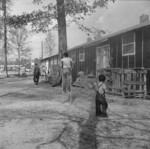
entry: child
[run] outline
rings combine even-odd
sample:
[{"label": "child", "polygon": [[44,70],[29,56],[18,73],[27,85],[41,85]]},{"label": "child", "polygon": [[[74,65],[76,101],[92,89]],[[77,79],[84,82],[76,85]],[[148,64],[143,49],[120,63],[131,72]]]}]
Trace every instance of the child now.
[{"label": "child", "polygon": [[69,94],[71,91],[71,71],[73,66],[73,62],[71,58],[68,57],[68,53],[66,51],[63,55],[63,59],[62,57],[60,64],[62,69],[62,81],[63,91],[65,94],[68,90]]},{"label": "child", "polygon": [[106,89],[105,81],[106,79],[105,75],[101,74],[100,76],[99,74],[99,82],[95,84],[94,85],[96,89],[96,95],[95,99],[96,105],[96,116],[107,117],[107,115],[106,111],[108,107],[108,104],[105,97]]},{"label": "child", "polygon": [[33,79],[35,84],[38,85],[40,73],[40,67],[39,69],[38,64],[35,64],[34,71],[34,75],[33,73],[34,77]]}]

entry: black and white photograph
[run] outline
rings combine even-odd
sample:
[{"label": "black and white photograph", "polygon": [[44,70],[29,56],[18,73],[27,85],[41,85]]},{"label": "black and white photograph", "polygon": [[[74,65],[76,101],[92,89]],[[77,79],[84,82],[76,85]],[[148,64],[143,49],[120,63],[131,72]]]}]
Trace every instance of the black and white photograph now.
[{"label": "black and white photograph", "polygon": [[0,149],[150,149],[150,0],[0,0]]}]

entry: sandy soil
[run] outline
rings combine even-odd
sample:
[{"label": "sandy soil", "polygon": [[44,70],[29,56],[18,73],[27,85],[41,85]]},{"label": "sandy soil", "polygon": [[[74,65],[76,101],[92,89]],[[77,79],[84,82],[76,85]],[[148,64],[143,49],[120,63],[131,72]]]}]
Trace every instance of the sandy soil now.
[{"label": "sandy soil", "polygon": [[61,87],[50,87],[48,84],[42,83],[37,86],[32,84],[32,78],[20,80],[14,79],[5,80],[0,80],[0,149],[150,149],[150,101],[141,99],[124,99],[120,97],[107,95],[107,99],[109,103],[108,113],[109,117],[107,118],[103,118],[95,117],[95,106],[94,97],[95,93],[91,90],[78,88],[73,88],[72,101],[67,101],[67,95],[62,95]]}]

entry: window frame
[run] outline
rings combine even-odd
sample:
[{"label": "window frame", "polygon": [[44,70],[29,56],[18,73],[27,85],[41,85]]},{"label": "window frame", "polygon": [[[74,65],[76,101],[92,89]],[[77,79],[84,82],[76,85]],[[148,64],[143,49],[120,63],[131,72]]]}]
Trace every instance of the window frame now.
[{"label": "window frame", "polygon": [[57,65],[57,58],[54,58],[54,63],[52,64]]},{"label": "window frame", "polygon": [[[126,56],[135,55],[135,36],[135,32],[130,32],[128,33],[127,33],[123,35],[122,36],[122,56]],[[133,33],[133,37],[134,41],[129,43],[123,43],[124,39],[124,36],[128,35],[126,34],[130,34]],[[124,54],[124,47],[129,45],[133,45],[133,49],[134,51],[131,53]]]},{"label": "window frame", "polygon": [[[85,53],[83,52],[81,53],[79,53],[79,61],[81,62],[85,61]],[[81,55],[83,55],[83,58],[81,60]]]},{"label": "window frame", "polygon": [[71,58],[73,62],[76,62],[76,54],[72,54]]}]

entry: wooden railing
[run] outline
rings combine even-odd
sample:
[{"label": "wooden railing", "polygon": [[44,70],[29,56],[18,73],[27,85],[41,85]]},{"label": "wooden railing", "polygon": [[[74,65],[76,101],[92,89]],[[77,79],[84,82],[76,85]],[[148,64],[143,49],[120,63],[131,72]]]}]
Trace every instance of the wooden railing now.
[{"label": "wooden railing", "polygon": [[106,75],[107,79],[106,83],[108,90],[109,93],[119,95],[126,97],[145,97],[147,94],[146,82],[146,78],[147,70],[141,69],[136,69],[132,70],[126,69],[102,69],[98,71],[97,74],[101,74],[102,73]]}]

